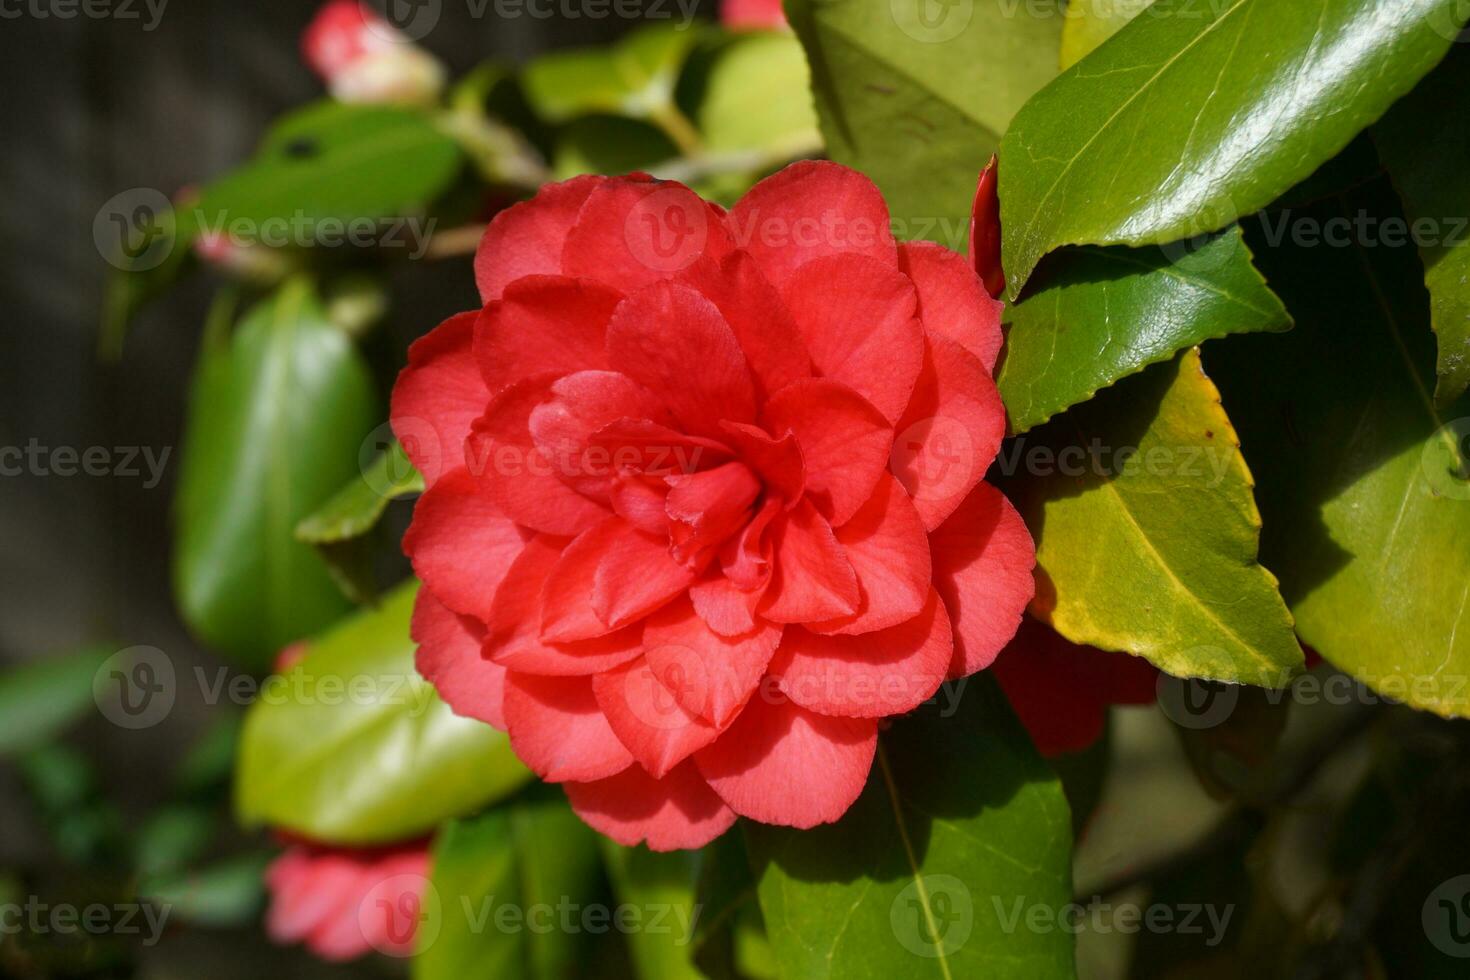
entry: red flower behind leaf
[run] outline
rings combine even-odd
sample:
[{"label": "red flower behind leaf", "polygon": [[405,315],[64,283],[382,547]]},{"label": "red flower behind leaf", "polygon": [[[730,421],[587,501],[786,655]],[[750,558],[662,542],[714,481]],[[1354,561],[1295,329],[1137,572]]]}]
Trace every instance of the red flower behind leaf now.
[{"label": "red flower behind leaf", "polygon": [[874,754],[879,719],[913,710],[945,680],[986,668],[1010,638],[1033,591],[1034,546],[1016,510],[982,478],[1003,437],[1004,413],[991,376],[1001,343],[999,312],[965,259],[932,243],[895,244],[881,194],[863,175],[831,163],[804,162],[764,180],[727,214],[676,182],[587,176],[551,186],[491,222],[474,263],[485,308],[453,317],[413,345],[393,395],[392,426],[427,482],[404,545],[423,584],[413,623],[420,668],[456,711],[508,729],[514,750],[545,780],[563,783],[577,813],[616,841],[664,850],[702,846],[741,816],[800,828],[838,819],[862,791]]},{"label": "red flower behind leaf", "polygon": [[1074,644],[1047,626],[1027,616],[1013,640],[995,661],[993,673],[1042,756],[1051,757],[1088,748],[1102,736],[1109,706],[1152,704],[1156,698],[1159,671],[1143,658]]},{"label": "red flower behind leaf", "polygon": [[330,961],[349,961],[374,950],[393,956],[410,956],[422,914],[420,907],[429,869],[427,844],[420,842],[388,848],[359,850],[294,843],[267,869],[265,880],[271,899],[266,922],[269,938],[280,944],[303,943],[316,955]]},{"label": "red flower behind leaf", "polygon": [[783,30],[788,28],[788,23],[784,12],[782,0],[722,0],[720,7],[720,21],[728,28],[737,30],[754,29]]}]

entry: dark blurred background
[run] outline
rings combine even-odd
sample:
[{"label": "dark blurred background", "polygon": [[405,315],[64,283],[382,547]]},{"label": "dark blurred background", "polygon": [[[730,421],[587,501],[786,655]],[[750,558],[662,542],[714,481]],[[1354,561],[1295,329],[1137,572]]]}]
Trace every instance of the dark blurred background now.
[{"label": "dark blurred background", "polygon": [[[164,649],[183,672],[221,666],[187,635],[172,606],[169,575],[170,514],[188,381],[212,289],[208,271],[196,273],[142,312],[116,361],[98,357],[98,331],[106,267],[93,241],[92,224],[100,206],[117,192],[145,186],[171,196],[243,161],[273,118],[324,93],[300,57],[298,38],[320,3],[310,0],[245,3],[222,0],[168,0],[156,24],[143,0],[116,0],[109,17],[56,16],[67,7],[44,0],[5,0],[0,5],[0,100],[3,318],[0,322],[0,446],[143,448],[170,453],[161,483],[146,488],[147,476],[0,476],[0,668],[95,643],[113,649],[142,644]],[[639,20],[496,15],[497,5],[445,0],[438,26],[419,42],[447,64],[453,78],[489,58],[518,63],[546,50],[604,41],[638,26]],[[164,725],[127,733],[94,716],[71,740],[96,763],[101,794],[116,802],[124,828],[130,828],[214,710],[182,684],[179,704]],[[148,952],[143,974],[156,977],[257,976],[265,967],[284,976],[375,975],[394,966],[377,957],[353,968],[324,968],[297,950],[272,950],[257,933],[190,933]],[[476,304],[468,257],[416,265],[394,279],[388,324],[368,348],[386,381],[407,342],[447,315]],[[0,870],[51,867],[54,841],[13,766],[0,762]],[[700,14],[712,17],[713,3],[699,2]],[[541,11],[562,11],[564,4],[543,3]]]}]

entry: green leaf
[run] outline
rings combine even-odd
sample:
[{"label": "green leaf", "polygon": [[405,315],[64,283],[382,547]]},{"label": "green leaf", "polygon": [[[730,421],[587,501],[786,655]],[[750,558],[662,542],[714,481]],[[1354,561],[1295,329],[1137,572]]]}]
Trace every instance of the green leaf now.
[{"label": "green leaf", "polygon": [[619,174],[653,168],[676,157],[679,151],[672,141],[655,127],[645,122],[617,116],[589,115],[574,120],[563,126],[557,135],[553,169],[557,179],[565,179],[582,174]]},{"label": "green leaf", "polygon": [[180,212],[180,235],[223,227],[226,232],[238,221],[245,240],[262,240],[268,220],[292,222],[286,233],[292,245],[310,244],[322,222],[396,218],[423,214],[431,203],[448,189],[463,167],[464,157],[456,142],[422,111],[379,105],[357,105],[326,101],[307,106],[284,119],[270,132],[252,161],[206,186],[196,204]]},{"label": "green leaf", "polygon": [[1113,38],[1041,91],[1018,113],[1002,144],[1000,170],[1004,261],[1010,298],[1018,296],[1041,256],[1069,244],[1162,244],[1218,229],[1263,207],[1335,155],[1444,56],[1464,19],[1457,0],[1402,0],[1388,6],[1351,0],[1181,0],[1155,8],[1124,26]]},{"label": "green leaf", "polygon": [[397,441],[393,439],[386,449],[365,466],[360,474],[317,510],[297,524],[294,534],[298,540],[314,545],[335,581],[349,599],[360,604],[376,603],[378,586],[374,570],[374,543],[369,534],[379,522],[390,501],[423,492],[423,478],[413,466]]},{"label": "green leaf", "polygon": [[500,980],[554,980],[573,975],[580,940],[588,933],[583,916],[594,906],[600,874],[596,836],[568,807],[559,790],[538,786],[526,794],[479,817],[448,822],[435,841],[430,882],[441,911],[441,926],[420,926],[412,976],[417,980]]},{"label": "green leaf", "polygon": [[631,32],[612,46],[551,53],[528,64],[522,77],[528,102],[546,121],[562,122],[593,113],[610,114],[654,122],[670,131],[669,136],[689,150],[688,141],[699,142],[675,104],[674,93],[680,69],[700,37],[700,31],[672,21],[647,25]]},{"label": "green leaf", "polygon": [[8,670],[0,675],[0,758],[21,754],[53,740],[95,708],[93,685],[95,675],[111,652],[97,647],[57,656],[49,656]]},{"label": "green leaf", "polygon": [[1285,310],[1256,271],[1238,228],[1188,245],[1145,249],[1083,247],[1064,250],[1049,260],[1036,282],[1045,286],[1006,308],[1007,343],[998,382],[1012,432],[1023,432],[1142,368],[1173,357],[1179,349],[1231,333],[1285,330],[1291,325]]},{"label": "green leaf", "polygon": [[1203,372],[1196,348],[1169,363],[1159,364],[1002,449],[1004,471],[1028,474],[1007,487],[1037,540],[1038,591],[1031,610],[1073,642],[1143,656],[1169,674],[1281,687],[1303,663],[1275,578],[1256,560],[1260,520],[1251,492],[1253,482],[1215,388]]},{"label": "green leaf", "polygon": [[787,13],[807,53],[818,114],[830,157],[864,172],[881,187],[902,237],[930,239],[962,252],[966,247],[969,218],[978,174],[1022,103],[1054,76],[1061,21],[1055,8],[1043,11],[1007,0],[982,0],[962,4],[875,3],[871,0],[788,0]]},{"label": "green leaf", "polygon": [[730,831],[703,848],[694,895],[694,905],[698,910],[694,933],[692,956],[696,965],[705,975],[716,978],[748,975],[752,972],[749,960],[753,943],[764,944],[764,953],[769,954],[756,896],[756,886],[742,833]]},{"label": "green leaf", "polygon": [[264,901],[263,876],[272,855],[261,853],[232,858],[191,872],[151,875],[139,882],[138,896],[168,909],[170,920],[208,928],[242,928],[255,922]]},{"label": "green leaf", "polygon": [[394,440],[379,455],[324,504],[296,525],[295,534],[298,540],[314,544],[338,542],[364,535],[375,526],[391,501],[424,492],[424,478],[415,468],[398,442]]},{"label": "green leaf", "polygon": [[702,851],[651,852],[644,846],[626,849],[602,837],[601,842],[604,858],[618,904],[638,909],[646,927],[630,931],[627,936],[636,975],[642,980],[700,980],[704,975],[693,962],[695,931],[704,910],[696,905],[695,890],[705,855]]},{"label": "green leaf", "polygon": [[140,875],[148,876],[172,873],[199,859],[206,851],[218,828],[220,821],[217,809],[209,806],[169,805],[156,810],[130,837],[134,866]]},{"label": "green leaf", "polygon": [[[1028,925],[1027,914],[1056,916],[1071,899],[1070,861],[1071,827],[1063,789],[1035,752],[994,685],[982,677],[942,690],[937,703],[897,720],[880,736],[878,754],[864,794],[838,823],[805,831],[754,823],[744,826],[759,879],[759,898],[783,978],[1013,977],[1031,980],[1074,977],[1072,934],[1059,927],[1044,931]],[[940,709],[957,690],[959,712],[950,718]]]},{"label": "green leaf", "polygon": [[[1209,353],[1257,478],[1264,524],[1262,559],[1279,574],[1303,641],[1378,692],[1445,716],[1470,716],[1470,628],[1465,623],[1470,602],[1470,396],[1441,411],[1432,400],[1434,349],[1421,267],[1412,247],[1297,245],[1287,235],[1278,247],[1255,242],[1262,269],[1297,321],[1296,330],[1278,337],[1242,337]],[[1292,215],[1297,220],[1388,220],[1402,215],[1390,189],[1382,182]]]},{"label": "green leaf", "polygon": [[174,556],[174,589],[185,620],[206,643],[253,668],[265,668],[280,648],[327,625],[348,607],[310,547],[293,539],[293,526],[355,472],[358,448],[377,415],[377,401],[368,367],[347,336],[329,323],[309,283],[294,279],[244,317],[232,338],[206,337],[191,391],[176,515],[178,530]]},{"label": "green leaf", "polygon": [[817,119],[809,96],[810,76],[803,47],[790,34],[775,32],[753,32],[734,37],[714,55],[698,112],[698,121],[707,149],[715,154],[755,151],[773,164],[794,157],[819,152],[822,145]]},{"label": "green leaf", "polygon": [[1441,408],[1450,405],[1470,387],[1470,236],[1465,225],[1470,212],[1470,111],[1464,99],[1470,88],[1470,48],[1459,44],[1440,67],[1433,72],[1375,128],[1377,146],[1399,191],[1410,222],[1425,222],[1429,232],[1418,248],[1425,267],[1425,280],[1431,296],[1431,316],[1438,338],[1436,401]]},{"label": "green leaf", "polygon": [[446,818],[464,814],[509,794],[530,776],[513,755],[506,736],[483,722],[454,715],[415,669],[409,622],[417,586],[411,582],[388,594],[380,608],[356,614],[316,640],[300,663],[263,688],[260,700],[249,710],[242,739],[236,786],[236,808],[242,823],[278,825],[320,840],[346,844],[370,844],[403,839],[424,833]]},{"label": "green leaf", "polygon": [[1109,38],[1151,4],[1154,0],[1068,0],[1062,32],[1059,62],[1061,70],[1068,69]]}]

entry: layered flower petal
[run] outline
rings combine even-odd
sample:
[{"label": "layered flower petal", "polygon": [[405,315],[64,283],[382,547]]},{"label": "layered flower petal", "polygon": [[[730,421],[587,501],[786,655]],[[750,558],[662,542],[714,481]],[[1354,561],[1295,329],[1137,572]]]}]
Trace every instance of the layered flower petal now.
[{"label": "layered flower petal", "polygon": [[561,265],[565,274],[597,279],[627,293],[674,276],[703,258],[718,262],[733,249],[722,212],[679,183],[637,176],[609,179],[594,189],[585,202],[563,248]]},{"label": "layered flower petal", "polygon": [[783,290],[788,279],[805,264],[825,256],[835,255],[871,258],[889,267],[896,266],[896,246],[891,232],[889,211],[874,183],[856,171],[826,162],[797,162],[757,183],[732,209],[726,221],[737,247],[751,254],[770,283]]},{"label": "layered flower petal", "polygon": [[871,719],[831,717],[812,712],[775,693],[760,691],[728,729],[711,745],[695,754],[695,762],[713,789],[737,814],[766,823],[805,828],[837,820],[862,793],[876,750],[877,724]]},{"label": "layered flower petal", "polygon": [[859,585],[860,602],[854,615],[808,625],[818,632],[856,634],[867,633],[901,623],[919,614],[928,600],[932,573],[929,540],[918,511],[895,479],[885,473],[877,489],[851,521],[836,530],[836,538],[853,569]]},{"label": "layered flower petal", "polygon": [[932,696],[947,676],[953,651],[950,620],[936,592],[931,590],[928,602],[919,614],[896,626],[859,636],[823,635],[797,627],[790,628],[770,668],[784,693],[803,707],[828,715],[877,718],[909,712]]},{"label": "layered flower petal", "polygon": [[692,266],[681,278],[714,303],[734,333],[748,361],[761,399],[793,382],[812,375],[812,364],[799,330],[776,289],[766,278],[755,259],[746,251],[735,251],[719,263],[704,260]]},{"label": "layered flower petal", "polygon": [[917,317],[917,296],[913,283],[894,266],[867,257],[833,256],[807,262],[788,279],[782,291],[786,303],[801,332],[815,369],[824,377],[845,383],[873,404],[890,423],[897,422],[907,406],[923,362],[923,330]]},{"label": "layered flower petal", "polygon": [[428,584],[439,600],[457,612],[487,620],[497,588],[530,536],[524,529],[506,517],[489,493],[462,466],[449,473],[421,496],[402,544],[419,578]]},{"label": "layered flower petal", "polygon": [[1034,595],[1035,546],[1029,532],[1015,508],[997,489],[982,481],[956,511],[930,537],[935,585],[948,610],[954,626],[955,648],[950,676],[965,676],[987,667],[1016,632],[1023,612]]},{"label": "layered flower petal", "polygon": [[596,282],[559,276],[537,275],[519,279],[507,285],[501,298],[487,304],[476,321],[473,350],[486,388],[493,394],[523,379],[549,373],[554,375],[608,369],[605,341],[609,321],[623,295]]},{"label": "layered flower petal", "polygon": [[651,851],[663,851],[699,848],[728,830],[737,816],[709,786],[692,762],[687,762],[657,780],[636,765],[610,778],[592,782],[567,782],[564,787],[573,810],[592,827],[626,847],[645,842]]},{"label": "layered flower petal", "polygon": [[563,461],[552,456],[536,443],[529,429],[533,411],[551,397],[553,378],[547,374],[512,384],[493,398],[483,417],[477,419],[466,442],[467,466],[504,513],[518,523],[548,534],[567,536],[577,535],[608,517],[609,509],[574,489]]},{"label": "layered flower petal", "polygon": [[893,433],[885,418],[864,398],[848,386],[828,379],[811,379],[794,383],[774,395],[763,410],[764,420],[770,432],[794,435],[802,456],[807,496],[834,527],[846,523],[868,498],[888,464]]},{"label": "layered flower petal", "polygon": [[501,666],[523,672],[548,675],[588,675],[615,667],[641,655],[640,626],[606,632],[591,638],[568,642],[553,642],[542,639],[541,624],[548,582],[567,548],[564,540],[540,535],[527,544],[506,576],[492,606],[483,654]]},{"label": "layered flower petal", "polygon": [[506,727],[503,708],[504,667],[482,657],[482,646],[486,632],[484,624],[470,617],[457,615],[442,604],[429,589],[421,589],[416,598],[411,624],[411,637],[416,644],[415,665],[419,673],[434,685],[440,696],[456,714],[481,720],[502,731]]},{"label": "layered flower petal", "polygon": [[980,361],[988,375],[993,373],[1003,341],[1001,321],[1004,304],[989,295],[965,258],[937,244],[915,240],[899,245],[900,268],[912,281],[917,291],[919,316],[926,334],[943,336],[960,344]]},{"label": "layered flower petal", "polygon": [[614,474],[611,455],[604,447],[593,445],[595,435],[609,425],[627,419],[666,419],[666,414],[652,394],[625,376],[616,372],[587,370],[562,377],[551,385],[548,399],[532,409],[528,422],[533,441],[546,457],[554,461],[557,476],[585,496],[601,501],[609,499],[610,482]]},{"label": "layered flower petal", "polygon": [[758,685],[780,643],[783,632],[781,625],[760,621],[744,634],[729,636],[717,633],[697,614],[688,600],[672,603],[648,619],[644,632],[643,643],[648,665],[660,682],[683,707],[723,729]]},{"label": "layered flower petal", "polygon": [[409,346],[408,365],[401,371],[391,397],[390,420],[395,436],[430,488],[442,475],[463,463],[464,443],[476,418],[483,413],[489,394],[472,357],[465,356],[472,348],[476,313],[462,313],[450,318]]},{"label": "layered flower petal", "polygon": [[789,431],[779,438],[773,437],[758,426],[742,423],[724,422],[722,426],[731,445],[750,468],[758,473],[768,490],[789,506],[794,506],[806,489],[805,464],[801,448],[794,433]]},{"label": "layered flower petal", "polygon": [[861,595],[855,572],[830,525],[806,498],[798,506],[776,518],[772,523],[772,576],[760,614],[775,623],[808,622],[851,616],[858,611]]},{"label": "layered flower petal", "polygon": [[720,732],[713,724],[686,708],[658,678],[645,659],[639,659],[593,678],[594,694],[612,729],[640,765],[654,778],[661,778],[695,751],[711,743]]},{"label": "layered flower petal", "polygon": [[681,422],[688,433],[719,439],[721,420],[748,422],[755,418],[754,390],[746,360],[737,339],[715,305],[688,285],[661,281],[631,296],[618,306],[606,335],[608,359],[613,367],[651,390]]},{"label": "layered flower petal", "polygon": [[989,373],[971,352],[950,339],[930,334],[926,339],[925,365],[895,439],[891,456],[891,467],[913,499],[929,531],[940,525],[967,497],[981,479],[998,451],[1005,429],[1005,410]]},{"label": "layered flower petal", "polygon": [[634,763],[633,757],[616,736],[595,697],[590,677],[546,677],[509,671],[505,683],[504,709],[511,744],[517,756],[547,782],[598,780],[619,773]]},{"label": "layered flower petal", "polygon": [[482,302],[487,303],[500,298],[508,284],[528,275],[554,275],[562,273],[561,256],[566,239],[587,198],[595,188],[607,181],[606,177],[589,175],[546,186],[532,199],[515,205],[498,213],[486,229],[475,255],[474,271]]}]

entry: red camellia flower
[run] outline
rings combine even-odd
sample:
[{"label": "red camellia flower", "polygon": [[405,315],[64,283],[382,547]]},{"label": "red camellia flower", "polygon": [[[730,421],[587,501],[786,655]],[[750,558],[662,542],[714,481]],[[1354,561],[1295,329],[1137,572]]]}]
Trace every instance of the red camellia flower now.
[{"label": "red camellia flower", "polygon": [[896,244],[879,190],[861,174],[828,162],[801,162],[759,183],[728,213],[675,182],[589,176],[550,186],[491,222],[474,261],[484,309],[455,316],[415,343],[393,393],[392,427],[427,481],[404,545],[423,584],[413,622],[420,668],[455,710],[508,730],[513,749],[544,780],[563,783],[577,813],[616,841],[664,850],[702,846],[741,816],[801,828],[838,819],[860,794],[874,756],[879,721],[929,700],[943,680],[986,668],[1011,637],[1033,592],[1034,546],[1016,510],[982,478],[1004,435],[1003,409],[991,376],[1002,341],[997,304],[964,258],[929,242]]},{"label": "red camellia flower", "polygon": [[423,842],[384,849],[358,850],[294,843],[267,870],[265,880],[271,897],[266,930],[273,941],[284,944],[302,942],[317,956],[330,961],[348,961],[375,950],[390,955],[411,956],[415,933],[422,917],[420,906],[429,863],[428,849]]},{"label": "red camellia flower", "polygon": [[783,8],[782,0],[722,0],[720,8],[720,19],[725,26],[734,29],[786,29],[788,25]]}]

